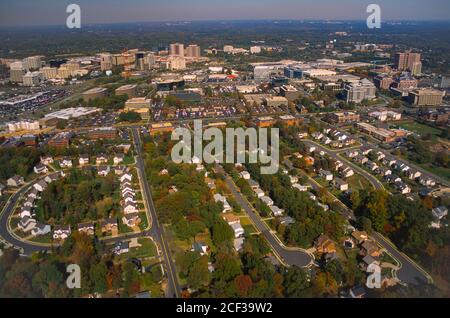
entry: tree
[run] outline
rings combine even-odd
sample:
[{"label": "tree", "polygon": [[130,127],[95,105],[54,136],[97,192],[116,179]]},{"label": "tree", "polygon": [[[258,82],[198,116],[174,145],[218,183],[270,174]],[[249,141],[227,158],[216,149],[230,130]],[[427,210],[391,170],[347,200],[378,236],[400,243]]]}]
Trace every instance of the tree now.
[{"label": "tree", "polygon": [[305,290],[310,287],[310,281],[309,276],[306,271],[296,266],[292,266],[286,270],[284,276],[284,280],[283,284],[286,296],[292,298],[300,298],[304,296]]},{"label": "tree", "polygon": [[130,112],[126,112],[120,113],[119,118],[119,122],[138,122],[142,120],[141,116],[139,113],[132,111],[128,111]]},{"label": "tree", "polygon": [[252,280],[250,276],[241,274],[234,279],[234,283],[237,291],[240,297],[245,297],[249,294],[251,289],[252,289],[253,284]]},{"label": "tree", "polygon": [[93,283],[94,287],[94,291],[98,293],[105,293],[108,289],[106,277],[107,277],[108,270],[105,263],[101,260],[100,262],[91,266],[90,271],[90,279]]},{"label": "tree", "polygon": [[212,231],[212,239],[214,243],[216,246],[231,242],[234,236],[234,232],[231,228],[226,222],[219,218],[217,218],[215,223],[213,224]]}]

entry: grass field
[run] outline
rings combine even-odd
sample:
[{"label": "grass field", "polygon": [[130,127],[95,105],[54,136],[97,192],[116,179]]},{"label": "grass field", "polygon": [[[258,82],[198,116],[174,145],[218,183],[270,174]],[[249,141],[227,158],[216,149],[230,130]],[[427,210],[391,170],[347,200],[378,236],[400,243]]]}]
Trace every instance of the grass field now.
[{"label": "grass field", "polygon": [[405,123],[399,124],[399,127],[409,131],[414,132],[422,136],[429,134],[434,136],[438,136],[441,134],[441,130],[436,128],[431,127],[426,125],[420,124],[416,122],[412,122],[410,123]]}]

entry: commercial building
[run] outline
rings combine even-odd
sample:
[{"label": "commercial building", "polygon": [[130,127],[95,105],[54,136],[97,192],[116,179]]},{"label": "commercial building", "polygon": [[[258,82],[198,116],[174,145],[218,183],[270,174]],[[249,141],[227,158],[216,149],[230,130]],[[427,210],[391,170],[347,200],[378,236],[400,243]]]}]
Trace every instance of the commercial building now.
[{"label": "commercial building", "polygon": [[433,89],[417,89],[410,92],[409,91],[408,99],[411,104],[418,106],[437,106],[442,104],[443,99],[445,95],[445,93],[446,92]]},{"label": "commercial building", "polygon": [[261,53],[261,47],[259,46],[254,46],[250,47],[250,53],[253,54],[257,54]]},{"label": "commercial building", "polygon": [[394,63],[395,68],[400,71],[403,71],[408,70],[414,75],[420,74],[421,72],[422,65],[421,60],[421,53],[403,52],[401,53],[396,53]]},{"label": "commercial building", "polygon": [[372,100],[376,98],[376,88],[373,83],[366,79],[363,79],[357,83],[346,84],[344,88],[344,92],[347,103],[348,102],[360,103],[364,100]]},{"label": "commercial building", "polygon": [[54,79],[58,77],[58,68],[53,67],[49,67],[48,66],[41,68],[41,71],[43,75],[44,79],[48,80],[49,79]]},{"label": "commercial building", "polygon": [[175,56],[184,57],[185,50],[184,49],[184,44],[178,43],[172,43],[174,44],[170,44],[170,55]]},{"label": "commercial building", "polygon": [[133,98],[126,101],[124,109],[125,112],[135,112],[139,114],[140,114],[141,118],[144,119],[148,119],[150,115],[150,112],[151,100],[144,97],[140,98]]},{"label": "commercial building", "polygon": [[382,128],[378,128],[369,124],[365,123],[357,123],[357,127],[363,132],[374,137],[374,138],[384,142],[390,142],[394,141],[397,136],[395,132],[393,131]]},{"label": "commercial building", "polygon": [[135,84],[127,84],[129,85],[124,85],[120,87],[115,90],[115,95],[126,95],[130,98],[133,98],[137,96],[137,85]]},{"label": "commercial building", "polygon": [[201,51],[200,46],[194,44],[190,44],[186,49],[186,57],[191,58],[200,58],[201,56]]},{"label": "commercial building", "polygon": [[8,123],[7,126],[9,132],[13,132],[25,130],[39,130],[40,127],[39,122],[40,121],[20,121],[18,122]]},{"label": "commercial building", "polygon": [[107,96],[107,89],[105,88],[97,87],[99,88],[94,88],[84,92],[85,93],[82,93],[83,100],[87,102],[98,98],[103,98]]},{"label": "commercial building", "polygon": [[14,83],[22,83],[23,81],[23,77],[25,74],[25,70],[23,66],[23,63],[19,61],[20,62],[14,62],[10,64],[10,81]]},{"label": "commercial building", "polygon": [[287,106],[288,105],[288,101],[287,98],[280,96],[271,96],[263,99],[263,102],[265,106],[272,107],[278,107],[283,105]]},{"label": "commercial building", "polygon": [[173,70],[182,70],[186,69],[186,60],[184,57],[178,56],[171,56],[166,60],[168,61],[163,62],[163,66],[164,65],[166,69]]},{"label": "commercial building", "polygon": [[150,133],[151,135],[155,135],[160,133],[171,132],[174,130],[172,123],[155,123],[151,124],[150,129]]},{"label": "commercial building", "polygon": [[41,56],[32,56],[30,57],[26,57],[28,58],[24,59],[24,68],[29,71],[32,70],[39,70],[42,66],[42,60]]},{"label": "commercial building", "polygon": [[394,81],[393,78],[385,74],[383,74],[376,76],[374,79],[374,85],[379,89],[385,90],[389,90],[389,89]]},{"label": "commercial building", "polygon": [[286,98],[287,100],[292,101],[298,99],[301,94],[300,93],[294,86],[290,85],[284,85],[280,87],[280,95]]},{"label": "commercial building", "polygon": [[94,140],[103,139],[115,139],[117,136],[117,131],[115,128],[111,127],[102,127],[90,131],[88,134],[89,138]]},{"label": "commercial building", "polygon": [[413,77],[412,77],[411,73],[407,72],[401,74],[401,76],[397,77],[394,82],[392,86],[400,90],[410,89],[417,88],[418,84],[418,80]]},{"label": "commercial building", "polygon": [[41,84],[44,79],[42,72],[34,71],[36,72],[27,72],[23,77],[23,85],[26,86],[37,86]]},{"label": "commercial building", "polygon": [[112,70],[113,66],[113,57],[111,54],[107,53],[104,53],[100,54],[100,65],[101,71],[105,71]]},{"label": "commercial building", "polygon": [[49,140],[48,145],[53,147],[62,148],[68,147],[73,136],[73,133],[71,132],[62,132],[60,133],[59,133],[54,136]]},{"label": "commercial building", "polygon": [[55,118],[64,120],[68,120],[73,118],[77,118],[93,114],[101,111],[102,110],[98,108],[88,107],[74,107],[72,108],[67,108],[54,112],[45,115],[45,118]]},{"label": "commercial building", "polygon": [[287,125],[288,126],[293,126],[298,125],[301,121],[302,120],[291,115],[281,115],[283,116],[279,116],[280,121]]},{"label": "commercial building", "polygon": [[265,116],[267,117],[260,117],[255,120],[255,124],[259,127],[262,128],[266,127],[270,127],[274,125],[276,121],[275,120],[275,119],[269,116]]},{"label": "commercial building", "polygon": [[339,124],[355,122],[357,122],[360,120],[360,116],[358,113],[350,112],[337,112],[339,113],[334,113],[328,114],[327,119],[328,122]]}]

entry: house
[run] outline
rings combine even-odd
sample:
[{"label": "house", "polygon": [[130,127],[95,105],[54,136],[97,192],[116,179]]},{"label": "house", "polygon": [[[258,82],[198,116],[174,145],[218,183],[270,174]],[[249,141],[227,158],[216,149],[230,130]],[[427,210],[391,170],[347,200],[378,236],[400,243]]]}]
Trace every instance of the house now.
[{"label": "house", "polygon": [[266,204],[266,205],[270,207],[271,206],[275,203],[273,201],[270,197],[266,196],[264,196],[259,199]]},{"label": "house", "polygon": [[133,227],[137,226],[141,223],[141,219],[140,218],[139,213],[129,213],[131,214],[127,214],[122,217],[122,222],[129,227]]},{"label": "house", "polygon": [[307,146],[306,150],[307,150],[308,153],[314,153],[312,152],[316,151],[316,147],[314,146]]},{"label": "house", "polygon": [[341,170],[341,169],[342,167],[342,170],[344,165],[342,161],[337,160],[336,162],[335,160],[335,171]]},{"label": "house", "polygon": [[240,224],[240,218],[237,216],[231,213],[224,213],[226,214],[222,214],[222,218],[230,225],[235,224]]},{"label": "house", "polygon": [[34,187],[27,193],[27,197],[30,198],[36,199],[38,195],[38,189],[37,191]]},{"label": "house", "polygon": [[237,238],[243,236],[245,232],[241,224],[240,223],[237,223],[230,225],[232,228],[234,232],[235,238]]},{"label": "house", "polygon": [[252,179],[251,179],[249,180],[248,181],[248,182],[250,186],[253,190],[259,189],[260,187],[259,183]]},{"label": "house", "polygon": [[90,222],[86,222],[88,223],[81,223],[77,225],[77,228],[78,232],[83,233],[89,236],[91,236],[95,234],[95,228],[94,223]]},{"label": "house", "polygon": [[408,172],[407,170],[407,175],[410,180],[414,180],[420,178],[422,174],[420,171],[414,170],[409,170]]},{"label": "house", "polygon": [[[205,170],[204,166],[201,164],[197,164],[196,167],[196,171],[199,172]],[[208,172],[205,173],[208,174]]]},{"label": "house", "polygon": [[395,184],[395,188],[403,194],[407,194],[411,193],[411,188],[406,184],[402,182],[398,182],[396,183]]},{"label": "house", "polygon": [[378,161],[382,160],[382,159],[386,158],[386,156],[383,152],[379,151],[378,153],[377,151],[376,157]]},{"label": "house", "polygon": [[7,186],[12,187],[18,187],[24,184],[25,183],[24,178],[18,175],[15,175],[7,180]]},{"label": "house", "polygon": [[348,167],[344,167],[346,168],[340,170],[340,173],[341,177],[346,178],[348,178],[354,175],[354,170]]},{"label": "house", "polygon": [[392,170],[391,170],[387,168],[380,168],[379,170],[379,174],[384,177],[385,176],[387,176],[392,174]]},{"label": "house", "polygon": [[287,225],[285,226],[291,225],[295,223],[295,221],[292,217],[288,216],[284,216],[284,217],[279,218],[280,224]]},{"label": "house", "polygon": [[59,175],[58,173],[54,173],[50,175],[47,175],[44,179],[45,182],[49,184],[53,182],[58,180],[59,179]]},{"label": "house", "polygon": [[125,174],[121,175],[120,180],[121,183],[127,182],[125,181],[131,182],[133,177],[131,173],[123,173]]},{"label": "house", "polygon": [[162,169],[158,174],[159,176],[168,175],[169,173],[167,169]]},{"label": "house", "polygon": [[235,251],[238,252],[242,250],[245,240],[243,237],[238,237],[240,238],[235,238],[233,244]]},{"label": "house", "polygon": [[63,240],[67,239],[70,235],[71,233],[71,229],[69,225],[65,226],[55,226],[53,233],[53,239],[58,240]]},{"label": "house", "polygon": [[366,164],[369,160],[366,156],[360,155],[359,155],[355,157],[354,156],[353,161],[354,161],[360,164]]},{"label": "house", "polygon": [[124,160],[124,155],[122,154],[116,154],[113,159],[114,165],[117,165],[123,162]]},{"label": "house", "polygon": [[50,225],[48,225],[40,223],[36,223],[35,227],[31,230],[31,234],[34,236],[42,236],[47,234],[51,232],[51,228]]},{"label": "house", "polygon": [[378,169],[379,168],[377,164],[374,162],[370,160],[369,159],[366,163],[367,168],[371,171],[374,171]]},{"label": "house", "polygon": [[129,194],[128,192],[124,194],[122,198],[125,203],[131,202],[132,203],[136,203],[137,201],[135,199],[134,195],[130,193]]},{"label": "house", "polygon": [[136,203],[130,202],[124,202],[124,204],[122,205],[124,213],[127,214],[138,213],[139,211],[137,207]]},{"label": "house", "polygon": [[444,206],[440,206],[433,209],[432,210],[432,215],[433,219],[430,226],[438,229],[442,226],[441,225],[440,221],[445,217],[448,215],[448,208]]},{"label": "house", "polygon": [[307,186],[301,185],[297,183],[296,183],[291,186],[301,192],[306,192],[310,186]]},{"label": "house", "polygon": [[44,165],[49,165],[53,163],[54,161],[52,157],[47,155],[48,156],[45,156],[41,157],[40,162]]},{"label": "house", "polygon": [[108,162],[108,158],[106,157],[107,156],[102,154],[96,157],[96,163],[97,165],[106,164]]},{"label": "house", "polygon": [[362,259],[364,267],[366,270],[369,266],[373,266],[375,265],[379,266],[380,264],[380,263],[377,259],[370,255],[367,255]]},{"label": "house", "polygon": [[317,202],[317,205],[322,208],[325,212],[329,210],[329,206],[325,204],[323,204],[319,202]]},{"label": "house", "polygon": [[320,140],[325,136],[321,133],[319,132],[315,132],[311,134],[312,138],[315,140]]},{"label": "house", "polygon": [[297,176],[289,176],[289,177],[291,184],[292,185],[298,183],[299,179]]},{"label": "house", "polygon": [[351,235],[354,240],[359,244],[361,244],[368,240],[368,236],[367,232],[363,231],[362,231],[354,230]]},{"label": "house", "polygon": [[329,171],[321,169],[319,171],[319,175],[325,179],[327,181],[332,181],[333,179],[333,174]]},{"label": "house", "polygon": [[401,163],[399,164],[397,164],[397,170],[400,170],[401,172],[406,173],[409,169],[410,171],[410,167],[405,164]]},{"label": "house", "polygon": [[83,166],[89,164],[89,156],[87,155],[80,155],[79,159],[78,160],[80,166]]},{"label": "house", "polygon": [[358,286],[351,288],[349,294],[351,298],[364,298],[366,294],[365,288],[361,286]]},{"label": "house", "polygon": [[436,183],[434,180],[427,178],[420,178],[420,181],[419,179],[420,184],[426,186],[433,187],[437,184]]},{"label": "house", "polygon": [[322,234],[315,240],[314,245],[318,254],[331,254],[336,253],[336,247],[334,242],[327,236]]},{"label": "house", "polygon": [[350,159],[357,157],[359,154],[360,153],[356,150],[351,150],[347,152],[347,157],[352,158]]},{"label": "house", "polygon": [[368,147],[365,147],[361,149],[362,154],[365,156],[366,156],[373,151],[373,149]]},{"label": "house", "polygon": [[37,191],[42,192],[47,188],[47,183],[43,180],[41,180],[39,181],[32,186],[37,190]]},{"label": "house", "polygon": [[129,245],[129,241],[117,241],[113,249],[113,253],[117,255],[122,255],[120,254],[128,253],[130,248]]},{"label": "house", "polygon": [[101,176],[105,177],[109,174],[110,170],[110,167],[108,166],[99,166],[98,169],[98,175]]},{"label": "house", "polygon": [[64,159],[60,161],[60,167],[63,168],[71,168],[73,165],[72,160],[69,158],[64,158]]},{"label": "house", "polygon": [[361,244],[361,247],[360,254],[365,256],[369,255],[373,257],[377,257],[381,256],[382,252],[382,249],[375,243],[371,241],[367,240]]},{"label": "house", "polygon": [[48,167],[41,163],[39,163],[33,168],[35,169],[33,169],[36,174],[44,174],[48,172]]},{"label": "house", "polygon": [[259,189],[255,189],[254,191],[257,197],[260,198],[264,197],[265,195],[264,191],[262,191],[262,190],[258,188]]},{"label": "house", "polygon": [[114,171],[115,175],[121,176],[122,175],[127,171],[127,167],[123,166],[118,165],[120,166],[114,166]]},{"label": "house", "polygon": [[201,256],[208,255],[210,251],[210,249],[208,245],[207,245],[203,242],[195,242],[192,244],[191,251],[195,252],[199,252]]},{"label": "house", "polygon": [[131,187],[127,186],[127,187],[122,188],[121,193],[123,198],[124,197],[127,195],[135,196],[135,192]]},{"label": "house", "polygon": [[113,218],[108,218],[101,222],[101,229],[102,233],[115,231],[116,229],[117,231],[118,227],[117,219]]},{"label": "house", "polygon": [[317,200],[317,197],[313,194],[314,193],[308,192],[306,193],[310,200],[315,201]]},{"label": "house", "polygon": [[282,216],[284,212],[284,210],[279,208],[278,206],[273,205],[269,207],[273,215],[276,217]]},{"label": "house", "polygon": [[17,225],[19,229],[26,233],[32,231],[36,225],[37,223],[37,221],[36,220],[31,218],[32,217],[25,216],[25,217],[21,219]]},{"label": "house", "polygon": [[217,203],[221,202],[223,205],[223,209],[222,211],[223,213],[231,211],[232,209],[230,205],[226,199],[225,197],[220,194],[217,193],[216,195],[215,193],[213,197],[216,203]]},{"label": "house", "polygon": [[23,206],[20,212],[19,211],[20,218],[29,217],[31,218],[32,214],[31,216],[32,210],[31,212],[31,207],[24,206],[24,208]]},{"label": "house", "polygon": [[299,132],[301,133],[297,133],[299,134],[297,135],[299,139],[304,139],[308,137],[308,133],[306,132]]},{"label": "house", "polygon": [[246,180],[250,180],[251,176],[249,172],[245,171],[243,171],[239,173],[240,177]]},{"label": "house", "polygon": [[3,194],[3,192],[6,188],[6,186],[0,183],[0,196],[4,195]]},{"label": "house", "polygon": [[349,188],[349,184],[345,181],[339,178],[337,178],[334,180],[334,184],[337,189],[341,191],[347,191]]}]

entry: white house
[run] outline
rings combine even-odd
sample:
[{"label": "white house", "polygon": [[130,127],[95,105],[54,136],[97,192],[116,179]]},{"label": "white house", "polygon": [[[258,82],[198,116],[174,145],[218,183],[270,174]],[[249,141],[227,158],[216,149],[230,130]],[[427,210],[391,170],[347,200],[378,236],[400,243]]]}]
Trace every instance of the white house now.
[{"label": "white house", "polygon": [[320,168],[319,175],[322,177],[326,180],[328,181],[332,181],[333,179],[333,174],[329,171],[321,169]]},{"label": "white house", "polygon": [[260,198],[261,200],[262,201],[268,206],[270,207],[271,206],[274,204],[273,200],[271,198],[267,196],[264,196]]},{"label": "white house", "polygon": [[238,224],[234,224],[230,225],[232,228],[234,232],[235,238],[237,238],[243,236],[245,232],[243,228],[240,223],[236,223]]},{"label": "white house", "polygon": [[98,156],[97,156],[96,160],[96,164],[98,165],[107,163],[108,162],[108,158],[104,155],[100,155]]},{"label": "white house", "polygon": [[64,159],[60,161],[60,167],[63,168],[71,168],[73,165],[72,160],[69,158],[64,158]]},{"label": "white house", "polygon": [[269,207],[271,208],[270,209],[273,215],[277,217],[280,216],[282,216],[284,212],[284,210],[279,208],[278,206],[273,205]]},{"label": "white house", "polygon": [[341,176],[344,178],[348,178],[354,175],[354,170],[348,167],[344,168],[346,169],[341,170]]},{"label": "white house", "polygon": [[18,175],[15,175],[7,180],[7,186],[12,187],[18,187],[24,184],[24,178]]},{"label": "white house", "polygon": [[226,199],[225,197],[220,194],[216,193],[218,194],[214,194],[214,199],[216,203],[221,202],[223,204],[223,208],[222,212],[224,213],[232,210],[231,206],[230,205]]},{"label": "white house", "polygon": [[120,180],[121,183],[123,183],[127,181],[130,182],[132,181],[132,174],[130,173],[123,173],[125,174],[121,175]]},{"label": "white house", "polygon": [[103,176],[104,177],[108,175],[110,171],[110,167],[108,166],[102,166],[98,167],[98,174],[99,176]]},{"label": "white house", "polygon": [[117,165],[123,162],[124,160],[124,155],[122,154],[116,154],[113,159],[114,164]]},{"label": "white house", "polygon": [[419,171],[415,170],[411,170],[407,172],[407,174],[409,178],[409,179],[414,180],[421,177],[422,173]]},{"label": "white house", "polygon": [[308,190],[308,186],[301,185],[297,183],[296,183],[291,186],[301,192],[306,192]]},{"label": "white house", "polygon": [[249,172],[245,171],[240,172],[240,177],[246,180],[250,180],[251,176]]},{"label": "white house", "polygon": [[63,240],[67,239],[70,235],[71,233],[71,229],[69,225],[65,226],[56,226],[53,232],[53,238],[56,240]]},{"label": "white house", "polygon": [[200,253],[201,256],[207,255],[208,254],[210,249],[208,245],[203,242],[195,242],[192,244],[191,251],[193,252],[195,251]]},{"label": "white house", "polygon": [[87,155],[80,155],[79,159],[78,160],[80,166],[83,166],[89,164],[89,156]]},{"label": "white house", "polygon": [[19,229],[26,233],[27,232],[29,232],[36,226],[37,222],[36,220],[26,216],[19,221],[18,225],[17,225]]},{"label": "white house", "polygon": [[136,204],[132,202],[128,202],[123,204],[123,210],[125,214],[138,213],[139,211]]},{"label": "white house", "polygon": [[334,180],[334,184],[337,189],[341,191],[347,191],[349,188],[349,184],[345,181],[339,178],[337,178]]},{"label": "white house", "polygon": [[36,174],[44,174],[48,172],[48,170],[47,166],[43,165],[42,163],[38,163],[34,168],[35,169],[33,169]]},{"label": "white house", "polygon": [[264,197],[265,195],[264,191],[259,188],[255,189],[254,190],[254,191],[257,197],[260,198]]},{"label": "white house", "polygon": [[32,229],[31,234],[34,236],[42,236],[47,234],[51,232],[51,228],[50,225],[39,223],[37,223],[35,227]]},{"label": "white house", "polygon": [[0,183],[0,196],[4,195],[3,194],[4,189],[5,191],[6,186]]},{"label": "white house", "polygon": [[43,180],[39,181],[37,183],[33,184],[33,187],[39,192],[43,192],[47,187],[47,183]]},{"label": "white house", "polygon": [[31,212],[32,214],[31,207],[25,206],[24,206],[19,213],[20,218],[22,219],[26,217],[27,217],[31,218]]},{"label": "white house", "polygon": [[290,181],[292,185],[297,183],[299,179],[297,176],[289,176]]},{"label": "white house", "polygon": [[316,151],[316,147],[314,146],[308,146],[307,148],[307,152],[312,153],[315,151]]},{"label": "white house", "polygon": [[45,165],[48,165],[54,162],[53,158],[50,156],[43,156],[42,158],[41,156],[40,162]]}]

